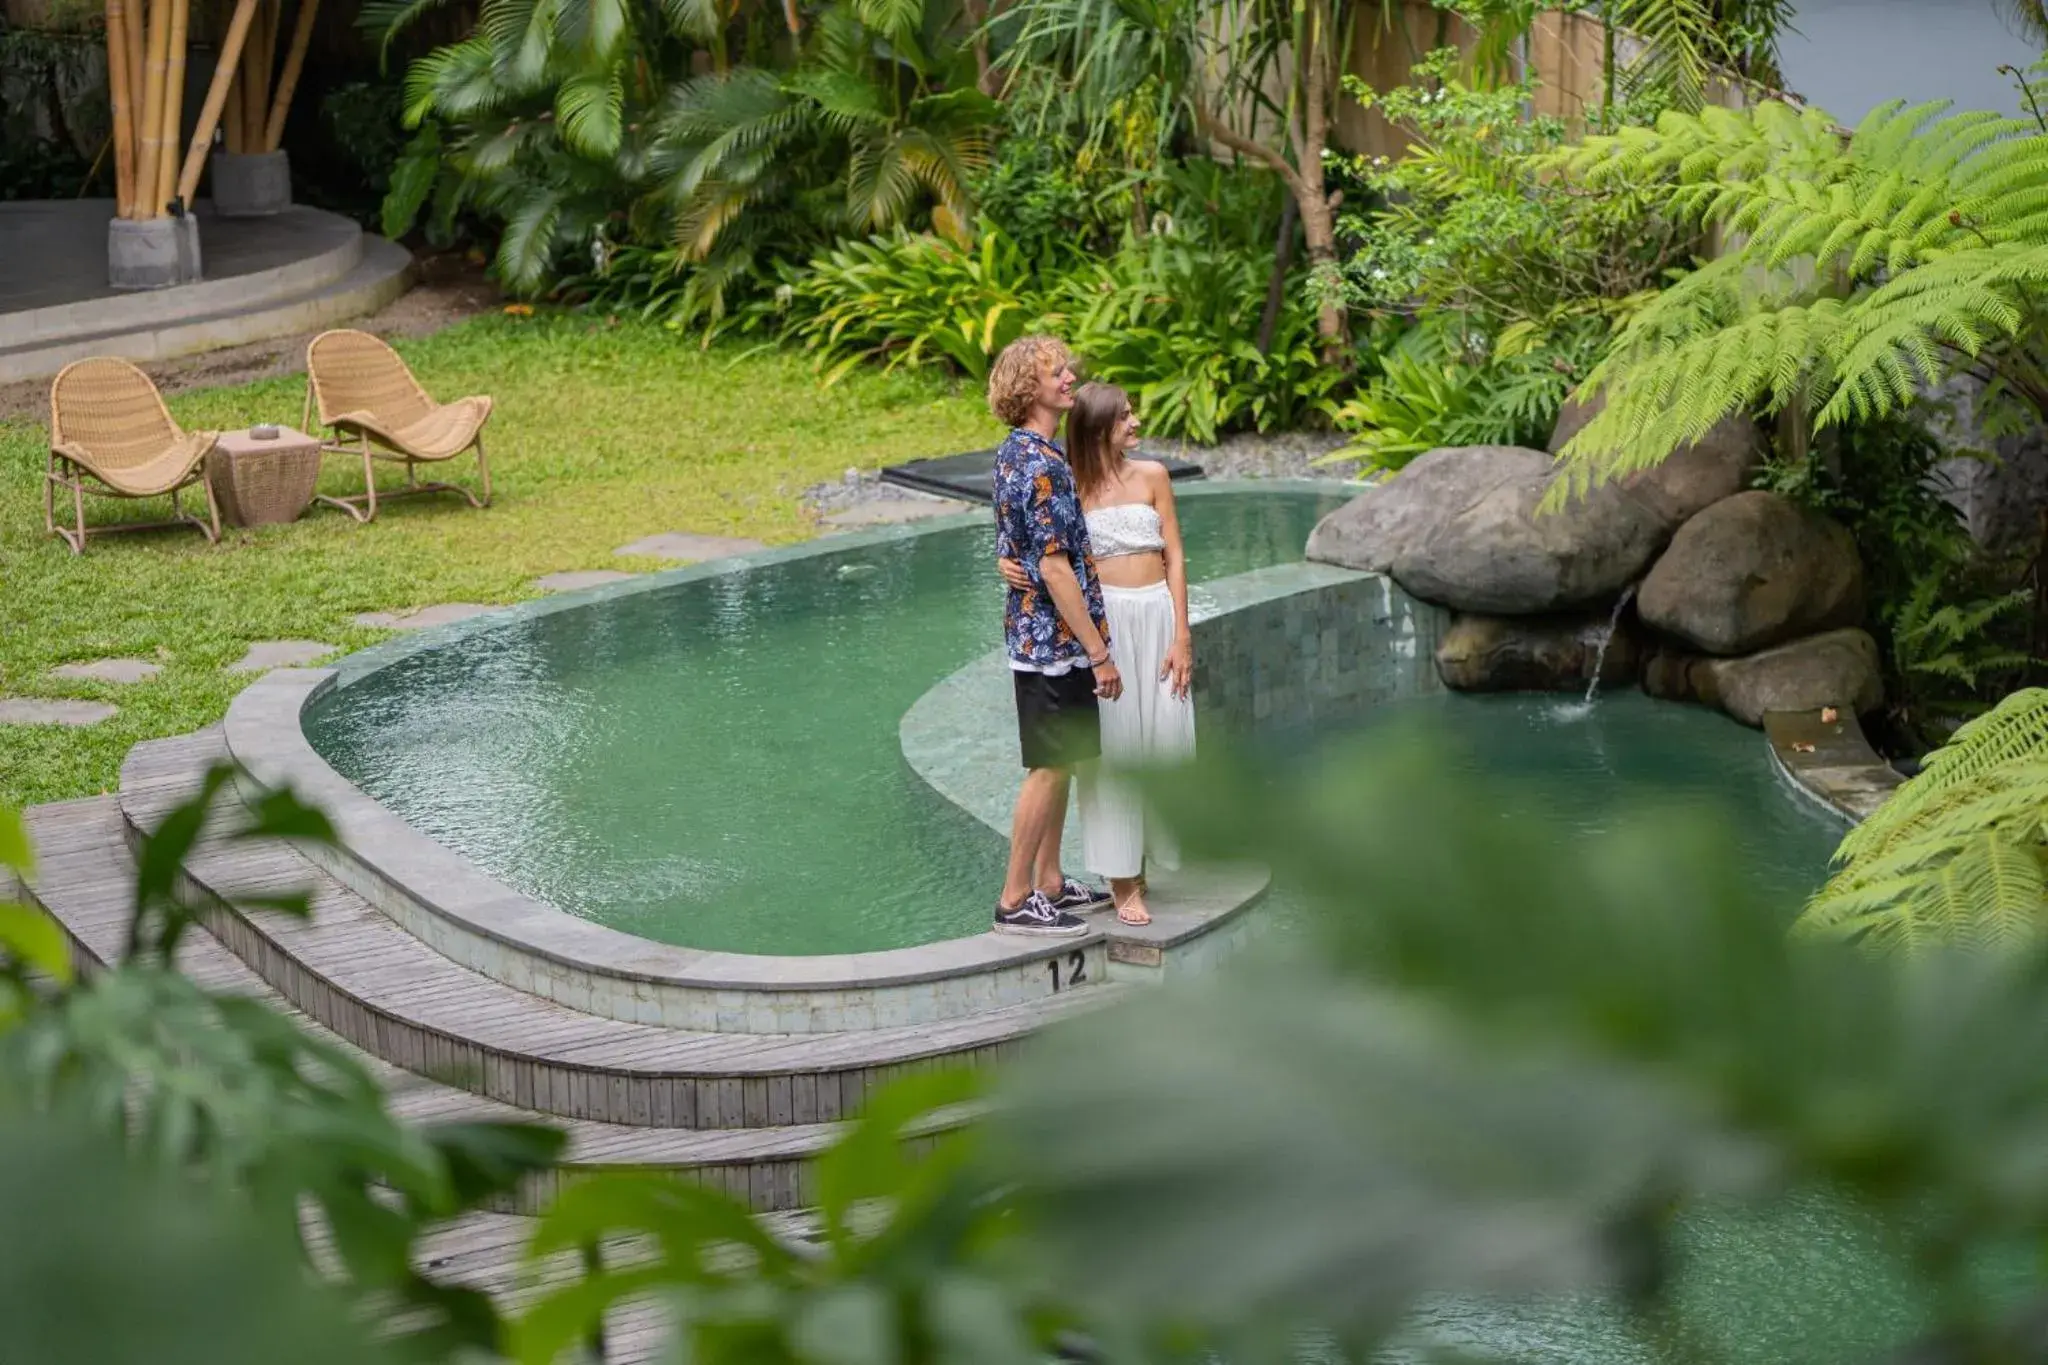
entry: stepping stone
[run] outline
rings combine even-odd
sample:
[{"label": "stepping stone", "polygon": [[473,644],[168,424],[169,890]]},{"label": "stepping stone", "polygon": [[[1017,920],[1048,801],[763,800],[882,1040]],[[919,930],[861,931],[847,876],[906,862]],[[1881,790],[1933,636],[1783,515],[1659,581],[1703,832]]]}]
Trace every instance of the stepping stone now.
[{"label": "stepping stone", "polygon": [[162,672],[161,666],[143,659],[129,658],[107,658],[88,662],[66,664],[50,670],[50,676],[63,679],[95,681],[120,684],[138,683],[152,679]]},{"label": "stepping stone", "polygon": [[335,652],[338,647],[324,642],[297,640],[278,640],[253,642],[243,658],[227,666],[226,671],[233,673],[263,672],[278,668],[302,666],[313,663]]},{"label": "stepping stone", "polygon": [[373,628],[403,630],[415,630],[448,624],[498,610],[497,606],[468,603],[447,603],[427,606],[404,612],[373,612],[358,614],[352,618],[357,625]]},{"label": "stepping stone", "polygon": [[614,550],[615,555],[647,557],[683,562],[700,562],[750,553],[764,549],[764,544],[756,539],[710,536],[679,532],[669,532],[650,536]]},{"label": "stepping stone", "polygon": [[36,725],[51,725],[81,727],[97,724],[117,714],[117,708],[107,703],[80,700],[14,698],[0,699],[0,724],[29,726]]},{"label": "stepping stone", "polygon": [[919,499],[887,499],[863,503],[822,518],[822,524],[839,529],[849,529],[907,523],[969,510],[966,504],[953,500]]},{"label": "stepping stone", "polygon": [[535,580],[535,586],[546,592],[571,592],[626,580],[637,576],[626,572],[607,570],[583,570],[552,573]]}]

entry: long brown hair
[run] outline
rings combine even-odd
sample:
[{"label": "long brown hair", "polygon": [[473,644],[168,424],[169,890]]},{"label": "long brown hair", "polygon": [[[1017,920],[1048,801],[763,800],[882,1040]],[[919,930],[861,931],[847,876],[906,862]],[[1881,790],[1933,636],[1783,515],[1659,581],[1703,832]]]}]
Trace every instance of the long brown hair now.
[{"label": "long brown hair", "polygon": [[1113,480],[1123,468],[1126,456],[1113,445],[1114,431],[1130,408],[1129,395],[1118,386],[1100,382],[1087,382],[1077,390],[1066,423],[1066,450],[1078,491],[1084,498]]}]

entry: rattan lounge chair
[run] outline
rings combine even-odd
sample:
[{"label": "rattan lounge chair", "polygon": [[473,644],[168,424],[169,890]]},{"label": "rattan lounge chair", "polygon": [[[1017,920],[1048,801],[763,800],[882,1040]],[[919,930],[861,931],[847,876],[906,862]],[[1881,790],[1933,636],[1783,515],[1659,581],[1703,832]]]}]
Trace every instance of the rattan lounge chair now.
[{"label": "rattan lounge chair", "polygon": [[[365,493],[347,497],[322,496],[318,500],[344,509],[362,523],[374,519],[380,499],[432,492],[458,492],[477,508],[490,505],[490,481],[481,432],[492,411],[492,398],[472,395],[441,405],[426,394],[402,359],[379,338],[357,330],[333,330],[315,337],[308,347],[308,389],[303,423],[311,420],[316,410],[320,425],[328,430],[322,452],[358,455],[363,463]],[[418,483],[416,466],[447,461],[473,448],[476,455],[480,494],[452,483]],[[403,462],[407,481],[405,489],[378,493],[375,481],[375,460]]]},{"label": "rattan lounge chair", "polygon": [[[190,524],[216,543],[220,534],[220,512],[205,474],[205,461],[218,439],[214,432],[184,432],[170,415],[152,381],[131,363],[115,358],[89,358],[69,364],[56,376],[51,389],[51,443],[44,490],[46,530],[63,538],[74,554],[83,553],[88,536]],[[167,522],[123,523],[87,528],[83,501],[87,494],[132,499],[169,495],[173,519]],[[198,483],[209,511],[205,521],[185,513],[179,502],[180,489]],[[75,524],[71,529],[57,525],[54,498],[60,487],[70,492]]]}]

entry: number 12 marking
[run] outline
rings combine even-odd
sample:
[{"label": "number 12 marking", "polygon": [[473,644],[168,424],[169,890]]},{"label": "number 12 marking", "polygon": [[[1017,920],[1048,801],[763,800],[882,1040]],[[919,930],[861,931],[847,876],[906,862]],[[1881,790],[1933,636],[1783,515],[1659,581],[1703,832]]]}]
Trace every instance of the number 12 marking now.
[{"label": "number 12 marking", "polygon": [[1056,957],[1048,961],[1052,990],[1056,993],[1068,987],[1083,984],[1086,980],[1086,961],[1084,952],[1077,950],[1066,955],[1064,962],[1065,968],[1064,980],[1062,974],[1062,960]]}]

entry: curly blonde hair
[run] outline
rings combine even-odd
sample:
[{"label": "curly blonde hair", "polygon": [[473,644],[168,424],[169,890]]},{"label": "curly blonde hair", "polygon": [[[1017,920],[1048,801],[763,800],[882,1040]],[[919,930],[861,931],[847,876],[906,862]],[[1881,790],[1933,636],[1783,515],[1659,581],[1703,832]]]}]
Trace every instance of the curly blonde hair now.
[{"label": "curly blonde hair", "polygon": [[1017,339],[1005,347],[991,366],[987,391],[989,407],[996,418],[1012,428],[1021,425],[1030,413],[1041,377],[1072,361],[1071,351],[1057,338],[1045,335],[1029,335]]}]

